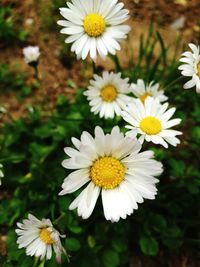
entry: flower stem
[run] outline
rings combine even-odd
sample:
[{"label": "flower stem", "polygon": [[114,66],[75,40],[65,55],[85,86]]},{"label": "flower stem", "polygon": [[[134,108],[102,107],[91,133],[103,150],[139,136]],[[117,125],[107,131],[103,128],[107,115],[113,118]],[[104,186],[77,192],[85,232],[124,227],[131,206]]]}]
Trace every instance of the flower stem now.
[{"label": "flower stem", "polygon": [[175,80],[173,81],[165,87],[162,89],[165,90],[169,89],[169,88],[183,79],[185,78],[182,76],[181,76],[179,77]]},{"label": "flower stem", "polygon": [[116,72],[121,72],[122,70],[119,59],[117,56],[118,55],[109,55],[113,62],[114,62],[115,66]]},{"label": "flower stem", "polygon": [[40,83],[39,71],[38,70],[38,65],[34,65],[33,67],[35,72],[35,79]]},{"label": "flower stem", "polygon": [[45,259],[43,260],[42,260],[40,264],[39,263],[38,267],[44,267],[45,263]]},{"label": "flower stem", "polygon": [[33,267],[37,267],[38,266],[39,258],[40,257],[35,257]]},{"label": "flower stem", "polygon": [[97,72],[97,68],[94,61],[92,61],[92,64],[93,74],[96,74]]},{"label": "flower stem", "polygon": [[58,224],[58,223],[61,219],[65,217],[65,213],[61,213],[61,214],[56,220],[55,218],[54,224]]}]

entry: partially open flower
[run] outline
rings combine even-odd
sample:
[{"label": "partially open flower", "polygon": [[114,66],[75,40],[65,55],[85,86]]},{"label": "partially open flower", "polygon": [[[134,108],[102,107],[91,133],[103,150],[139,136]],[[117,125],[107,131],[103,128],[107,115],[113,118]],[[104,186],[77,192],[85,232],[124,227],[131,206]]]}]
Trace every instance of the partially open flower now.
[{"label": "partially open flower", "polygon": [[192,52],[188,51],[183,53],[181,59],[179,60],[183,63],[179,68],[180,71],[181,69],[181,73],[183,76],[190,77],[192,78],[184,85],[184,89],[189,89],[193,87],[196,87],[196,92],[199,93],[200,93],[200,47],[190,43],[189,46],[191,48]]},{"label": "partially open flower", "polygon": [[37,63],[40,56],[40,54],[39,47],[37,46],[29,46],[23,49],[23,51],[24,59],[27,64],[36,63]]},{"label": "partially open flower", "polygon": [[60,239],[60,237],[65,237],[60,235],[58,231],[54,227],[49,219],[44,219],[40,220],[33,216],[34,215],[29,214],[27,219],[23,220],[22,223],[17,223],[18,229],[15,230],[18,236],[17,243],[19,246],[19,248],[26,248],[26,255],[40,257],[41,261],[44,258],[48,260],[51,259],[52,255],[52,248],[56,254],[57,262],[61,263],[61,253],[64,252],[65,254],[65,250],[62,246]]},{"label": "partially open flower", "polygon": [[161,102],[163,102],[167,100],[168,98],[169,97],[165,96],[164,91],[159,89],[160,85],[158,83],[154,83],[153,81],[146,85],[145,84],[144,80],[138,78],[137,83],[132,83],[131,86],[131,92],[144,103],[147,97],[150,96],[154,98],[156,98]]}]

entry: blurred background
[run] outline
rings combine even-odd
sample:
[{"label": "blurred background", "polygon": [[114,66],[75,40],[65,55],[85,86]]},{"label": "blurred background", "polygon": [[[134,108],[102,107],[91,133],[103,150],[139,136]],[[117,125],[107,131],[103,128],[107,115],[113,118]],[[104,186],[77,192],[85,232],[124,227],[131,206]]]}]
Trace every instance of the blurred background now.
[{"label": "blurred background", "polygon": [[[0,102],[5,104],[5,107],[15,116],[21,116],[27,104],[33,101],[32,94],[29,98],[31,88],[23,88],[20,96],[19,89],[25,78],[27,86],[32,84],[33,72],[25,63],[22,56],[22,48],[28,45],[36,45],[40,47],[41,51],[41,56],[39,68],[40,74],[42,78],[42,92],[31,92],[35,97],[34,101],[39,101],[44,97],[39,94],[45,93],[49,100],[47,109],[54,107],[58,94],[62,94],[73,95],[74,90],[71,90],[71,86],[66,85],[66,79],[71,78],[78,86],[82,86],[83,79],[79,77],[90,77],[91,70],[82,63],[77,61],[74,55],[70,53],[70,49],[64,43],[64,39],[63,35],[59,34],[60,28],[55,22],[60,19],[59,12],[59,7],[64,6],[65,0],[0,0],[0,7],[0,78],[4,78],[4,83],[0,85]],[[180,42],[186,44],[190,41],[194,42],[199,40],[200,30],[199,14],[200,4],[199,0],[156,0],[152,1],[148,0],[124,0],[125,6],[130,10],[131,18],[129,21],[132,27],[132,31],[129,37],[129,42],[126,42],[125,47],[119,55],[122,62],[126,65],[127,61],[133,61],[137,59],[141,34],[147,35],[151,22],[154,22],[162,34],[163,38],[173,54],[175,42],[177,35],[181,35]],[[99,62],[98,64],[109,69],[113,69],[112,61],[108,62]],[[18,76],[14,84],[6,84],[6,80],[10,82],[9,71],[13,74],[11,77]],[[23,97],[23,95],[29,96],[19,104],[18,99]],[[155,49],[154,53],[160,53],[160,49]]]}]

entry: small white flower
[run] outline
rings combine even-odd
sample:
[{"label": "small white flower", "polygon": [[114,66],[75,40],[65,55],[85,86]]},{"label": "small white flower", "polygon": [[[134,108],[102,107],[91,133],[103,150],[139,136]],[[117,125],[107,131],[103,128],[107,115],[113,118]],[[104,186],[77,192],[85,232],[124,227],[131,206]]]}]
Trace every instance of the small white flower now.
[{"label": "small white flower", "polygon": [[2,183],[1,182],[1,178],[5,177],[4,176],[4,174],[2,170],[3,166],[4,165],[0,164],[0,186]]},{"label": "small white flower", "polygon": [[33,25],[34,21],[33,18],[28,18],[25,20],[25,24],[29,26],[32,25]]},{"label": "small white flower", "polygon": [[153,159],[154,155],[153,151],[147,151],[139,153],[141,149],[141,144],[135,139],[124,137],[117,125],[112,129],[111,134],[104,134],[102,128],[98,127],[95,128],[95,137],[93,137],[87,132],[83,132],[80,140],[72,138],[75,149],[69,147],[65,148],[65,152],[69,157],[69,159],[64,160],[62,164],[64,168],[75,170],[66,177],[62,185],[63,190],[59,194],[63,195],[75,192],[87,183],[87,186],[71,204],[69,208],[71,210],[77,208],[78,213],[83,219],[87,219],[92,213],[99,195],[101,194],[105,218],[113,222],[117,222],[121,218],[125,219],[127,215],[131,215],[135,209],[138,209],[138,203],[142,203],[146,199],[154,199],[157,192],[155,184],[159,181],[153,176],[159,176],[162,172],[162,164]]},{"label": "small white flower", "polygon": [[27,64],[34,63],[32,62],[37,62],[40,56],[40,54],[39,47],[37,46],[29,46],[23,49],[23,51],[24,59]]},{"label": "small white flower", "polygon": [[182,16],[172,22],[170,25],[170,28],[173,30],[177,30],[177,31],[182,29],[183,28],[184,28],[186,20],[186,17],[184,16]]},{"label": "small white flower", "polygon": [[113,72],[109,73],[104,71],[102,77],[95,74],[94,79],[90,81],[90,85],[84,93],[86,95],[90,105],[92,107],[91,110],[94,114],[99,114],[100,118],[104,117],[106,119],[110,118],[114,118],[115,114],[120,117],[121,111],[132,98],[126,95],[126,94],[130,93],[130,86],[128,83],[129,79],[127,78],[125,79],[121,78],[121,73],[114,74]]},{"label": "small white flower", "polygon": [[61,33],[69,35],[64,42],[69,43],[73,43],[70,51],[75,52],[78,58],[86,59],[87,55],[90,54],[90,57],[95,61],[98,52],[101,57],[105,58],[108,53],[115,55],[116,50],[120,50],[120,46],[119,42],[127,37],[127,33],[130,31],[130,27],[126,25],[120,25],[128,19],[129,10],[123,9],[124,5],[123,3],[118,3],[118,0],[72,0],[72,2],[67,2],[68,8],[60,8],[60,14],[67,20],[59,20],[57,23],[65,28],[61,30]]},{"label": "small white flower", "polygon": [[175,130],[169,129],[172,127],[179,124],[181,121],[181,119],[174,119],[170,120],[176,110],[175,108],[171,108],[167,110],[169,103],[161,104],[158,99],[148,97],[143,104],[139,99],[134,100],[134,103],[128,104],[124,111],[122,111],[122,116],[125,121],[129,123],[129,125],[124,126],[131,131],[126,132],[128,136],[136,136],[138,133],[140,136],[139,140],[142,144],[145,140],[148,142],[152,142],[155,144],[161,144],[166,148],[168,147],[168,143],[175,146],[180,143],[180,140],[175,136],[183,134],[180,132]]},{"label": "small white flower", "polygon": [[189,77],[191,77],[191,81],[190,79],[184,86],[184,89],[188,89],[193,87],[196,86],[196,89],[197,93],[200,93],[200,47],[190,43],[189,46],[191,48],[192,52],[188,51],[183,53],[181,58],[180,61],[180,62],[185,63],[180,66],[179,65],[179,70],[181,70],[181,74],[184,76]]},{"label": "small white flower", "polygon": [[153,81],[146,85],[145,84],[144,80],[140,79],[138,79],[136,84],[134,83],[132,83],[131,88],[131,92],[144,103],[144,102],[148,96],[150,96],[154,98],[158,98],[159,101],[162,102],[166,101],[168,98],[168,97],[164,95],[164,91],[163,90],[159,90],[160,85],[157,82],[155,85]]},{"label": "small white flower", "polygon": [[23,220],[22,223],[17,223],[18,229],[15,230],[18,236],[17,243],[19,246],[19,248],[26,248],[26,254],[29,256],[33,256],[40,257],[41,260],[45,258],[48,260],[52,258],[52,248],[56,254],[57,262],[61,263],[61,253],[65,251],[61,244],[60,237],[65,237],[60,235],[58,231],[54,228],[50,220],[46,219],[39,220],[35,217],[29,213],[28,219]]}]

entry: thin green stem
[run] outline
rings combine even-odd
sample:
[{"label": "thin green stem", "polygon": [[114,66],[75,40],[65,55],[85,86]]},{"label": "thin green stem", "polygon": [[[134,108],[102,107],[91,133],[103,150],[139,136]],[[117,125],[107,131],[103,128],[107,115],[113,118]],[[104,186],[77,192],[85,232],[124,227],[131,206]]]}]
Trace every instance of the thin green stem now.
[{"label": "thin green stem", "polygon": [[42,261],[41,262],[38,266],[39,267],[44,267],[45,263],[45,259]]},{"label": "thin green stem", "polygon": [[110,57],[113,61],[115,65],[116,72],[121,72],[122,70],[119,60],[117,56],[118,55],[109,55]]},{"label": "thin green stem", "polygon": [[94,61],[92,61],[92,64],[93,74],[96,74],[97,73],[97,69]]},{"label": "thin green stem", "polygon": [[37,267],[38,266],[39,258],[40,257],[35,257],[33,267]]},{"label": "thin green stem", "polygon": [[181,76],[179,77],[175,80],[170,83],[165,87],[164,86],[163,90],[166,90],[175,84],[184,79],[184,78],[185,77]]},{"label": "thin green stem", "polygon": [[55,220],[53,223],[54,225],[57,224],[58,224],[58,223],[61,219],[65,217],[65,213],[63,213],[56,219]]},{"label": "thin green stem", "polygon": [[39,71],[38,70],[38,65],[35,65],[33,66],[35,74],[35,79],[40,83]]},{"label": "thin green stem", "polygon": [[22,158],[18,157],[6,157],[8,158],[4,158],[0,159],[0,163],[6,162],[10,161],[9,162],[13,160],[19,160],[20,158],[20,160],[24,158],[20,157]]}]

